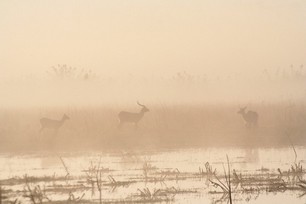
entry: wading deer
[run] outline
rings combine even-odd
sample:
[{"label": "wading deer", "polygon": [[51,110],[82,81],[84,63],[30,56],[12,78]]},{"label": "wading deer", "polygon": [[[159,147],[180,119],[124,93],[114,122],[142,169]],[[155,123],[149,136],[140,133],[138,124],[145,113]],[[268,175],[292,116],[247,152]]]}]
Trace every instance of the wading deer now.
[{"label": "wading deer", "polygon": [[243,107],[245,108],[240,108],[238,112],[237,113],[242,115],[243,118],[246,123],[247,124],[245,124],[247,128],[256,127],[257,127],[258,123],[258,116],[257,112],[251,111],[245,112],[247,111],[245,111],[247,107]]},{"label": "wading deer", "polygon": [[123,111],[121,111],[118,115],[119,120],[119,124],[118,128],[121,128],[124,123],[134,123],[136,129],[138,125],[138,123],[143,117],[146,112],[149,112],[149,110],[146,106],[141,104],[138,101],[137,103],[138,105],[142,107],[142,108],[139,113],[134,113]]},{"label": "wading deer", "polygon": [[61,120],[55,120],[47,118],[42,118],[40,119],[41,127],[40,132],[41,132],[45,129],[51,129],[55,131],[56,132],[57,132],[59,128],[63,125],[66,120],[71,119],[65,114],[64,114]]}]

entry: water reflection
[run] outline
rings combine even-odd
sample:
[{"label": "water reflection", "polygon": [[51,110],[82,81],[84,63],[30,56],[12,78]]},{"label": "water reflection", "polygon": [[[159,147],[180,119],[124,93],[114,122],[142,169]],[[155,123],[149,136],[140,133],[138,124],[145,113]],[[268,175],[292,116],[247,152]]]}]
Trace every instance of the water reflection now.
[{"label": "water reflection", "polygon": [[[6,189],[12,189],[11,198],[21,197],[17,190],[23,191],[24,183],[18,181],[24,178],[25,174],[29,177],[38,177],[42,178],[38,185],[50,188],[48,195],[51,200],[68,200],[67,183],[75,195],[82,195],[82,199],[95,200],[99,199],[94,181],[90,184],[88,177],[89,172],[99,168],[101,173],[103,197],[105,201],[115,200],[156,199],[151,195],[155,192],[157,200],[159,194],[165,195],[159,202],[166,201],[171,198],[171,202],[178,203],[201,203],[228,202],[223,197],[222,191],[218,191],[210,182],[215,178],[207,176],[207,162],[223,181],[224,167],[227,154],[230,160],[230,168],[234,169],[246,179],[245,175],[264,176],[266,170],[270,176],[266,178],[277,178],[278,169],[285,173],[290,168],[294,161],[294,156],[291,148],[281,148],[277,149],[269,148],[264,149],[222,148],[209,148],[205,149],[182,149],[139,151],[101,152],[68,152],[18,155],[10,155],[4,154],[0,155],[0,172],[2,186]],[[239,182],[234,187],[244,193],[233,194],[236,203],[286,203],[290,202],[303,203],[303,199],[298,198],[299,191],[276,191],[266,192],[262,189],[249,191],[252,187],[246,186],[243,192]],[[300,156],[306,154],[306,148],[298,146],[297,151]],[[9,184],[4,179],[17,178]],[[301,165],[305,165],[305,160],[301,160]],[[58,190],[59,186],[66,186]],[[70,176],[66,176],[68,170]],[[31,185],[36,185],[34,181]]]}]

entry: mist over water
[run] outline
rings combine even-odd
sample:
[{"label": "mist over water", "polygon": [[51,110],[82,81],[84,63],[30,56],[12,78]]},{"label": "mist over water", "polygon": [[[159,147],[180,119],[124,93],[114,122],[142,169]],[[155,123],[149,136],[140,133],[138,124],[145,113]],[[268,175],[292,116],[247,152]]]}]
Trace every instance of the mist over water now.
[{"label": "mist over water", "polygon": [[102,0],[28,1],[1,0],[0,8],[0,203],[32,204],[91,203],[214,203],[304,203],[306,195],[305,165],[306,125],[306,19],[306,2],[302,0],[247,1],[243,0],[128,0]]}]

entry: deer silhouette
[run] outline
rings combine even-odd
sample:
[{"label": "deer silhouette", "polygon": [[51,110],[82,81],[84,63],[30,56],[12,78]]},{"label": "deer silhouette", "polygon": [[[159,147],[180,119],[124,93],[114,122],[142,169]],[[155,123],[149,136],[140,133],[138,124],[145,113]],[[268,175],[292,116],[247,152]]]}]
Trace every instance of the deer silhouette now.
[{"label": "deer silhouette", "polygon": [[250,109],[247,113],[246,110],[247,107],[243,107],[242,109],[241,107],[237,113],[242,115],[243,118],[245,122],[246,127],[248,128],[257,127],[258,125],[258,116],[257,112],[253,111],[250,111]]},{"label": "deer silhouette", "polygon": [[71,119],[65,114],[64,114],[61,120],[57,120],[46,118],[42,118],[40,119],[41,127],[40,132],[41,132],[45,129],[52,129],[56,131],[54,132],[58,132],[58,129],[63,125],[66,120]]},{"label": "deer silhouette", "polygon": [[149,110],[146,106],[141,104],[138,101],[137,103],[138,105],[142,107],[142,109],[137,113],[133,113],[125,111],[121,111],[118,115],[119,120],[119,124],[118,128],[120,129],[124,123],[134,123],[136,129],[138,127],[138,123],[143,117],[146,112],[149,112]]}]

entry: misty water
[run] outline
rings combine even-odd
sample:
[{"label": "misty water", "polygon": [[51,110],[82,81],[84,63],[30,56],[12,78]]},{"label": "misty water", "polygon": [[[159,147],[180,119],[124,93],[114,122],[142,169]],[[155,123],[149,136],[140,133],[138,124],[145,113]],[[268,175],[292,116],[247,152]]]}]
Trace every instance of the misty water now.
[{"label": "misty water", "polygon": [[[17,197],[19,201],[28,199],[24,197],[27,193],[24,182],[25,178],[42,178],[36,181],[29,179],[31,187],[38,186],[46,190],[45,194],[51,201],[66,201],[71,191],[75,197],[82,196],[83,201],[98,202],[98,192],[96,188],[92,188],[86,174],[91,167],[100,165],[102,174],[102,201],[109,203],[134,201],[140,192],[147,188],[152,193],[157,189],[175,189],[175,193],[168,195],[166,201],[159,201],[159,203],[228,203],[227,198],[222,199],[223,194],[221,189],[212,185],[209,180],[215,180],[207,175],[199,175],[199,169],[204,169],[207,161],[221,178],[224,173],[224,168],[227,164],[226,155],[228,155],[230,163],[230,169],[235,171],[243,177],[269,175],[276,178],[278,173],[278,168],[283,172],[288,170],[297,161],[304,167],[306,162],[303,158],[306,152],[306,147],[295,147],[298,156],[295,162],[295,154],[292,148],[194,148],[172,149],[153,149],[145,151],[137,151],[127,150],[108,152],[99,151],[91,152],[34,152],[10,154],[0,154],[0,171],[2,187],[13,202]],[[241,191],[241,186],[233,184],[233,199],[235,203],[305,203],[305,197],[298,197],[306,192],[301,189],[289,190],[283,189],[275,190],[269,188],[269,184],[263,188],[247,191]],[[110,185],[110,176],[122,184]],[[153,197],[146,201],[153,202]],[[6,180],[12,178],[11,183]],[[145,168],[147,177],[145,177]],[[284,175],[283,179],[287,179]]]},{"label": "misty water", "polygon": [[215,203],[255,203],[305,204],[306,196],[306,88],[305,58],[306,54],[306,0],[294,0],[249,1],[241,0],[194,0],[190,1],[168,0],[112,0],[18,1],[0,0],[0,203],[18,204],[111,203]]}]

